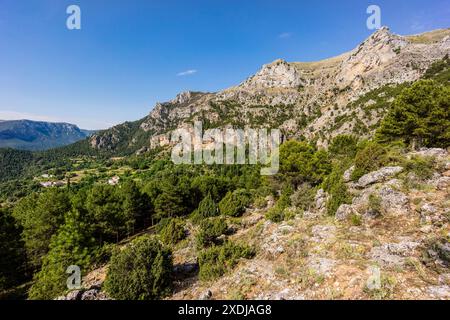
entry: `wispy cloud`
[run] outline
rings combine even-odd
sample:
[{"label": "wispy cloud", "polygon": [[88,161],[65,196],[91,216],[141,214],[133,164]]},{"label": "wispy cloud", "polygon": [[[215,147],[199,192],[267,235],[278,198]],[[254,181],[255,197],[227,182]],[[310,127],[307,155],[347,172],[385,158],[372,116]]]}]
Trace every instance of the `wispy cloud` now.
[{"label": "wispy cloud", "polygon": [[410,27],[413,32],[417,32],[425,30],[425,25],[422,23],[418,21],[414,21],[411,25]]},{"label": "wispy cloud", "polygon": [[187,76],[192,75],[197,73],[198,71],[194,69],[189,69],[191,70],[188,70],[178,73],[177,76]]},{"label": "wispy cloud", "polygon": [[280,34],[277,36],[281,39],[286,39],[291,37],[292,35],[292,33],[290,32],[284,32]]}]

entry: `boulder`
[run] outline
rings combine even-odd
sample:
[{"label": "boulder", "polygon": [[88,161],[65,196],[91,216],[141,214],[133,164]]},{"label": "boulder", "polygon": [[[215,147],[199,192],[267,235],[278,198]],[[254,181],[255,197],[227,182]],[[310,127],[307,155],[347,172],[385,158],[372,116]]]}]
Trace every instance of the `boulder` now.
[{"label": "boulder", "polygon": [[379,191],[379,196],[381,199],[381,203],[383,210],[387,212],[394,211],[407,211],[408,207],[409,199],[403,192],[396,190],[396,188],[389,185],[384,185]]},{"label": "boulder", "polygon": [[92,287],[84,292],[81,296],[81,300],[108,300],[108,299],[104,292],[101,291],[100,287]]},{"label": "boulder", "polygon": [[402,167],[396,166],[398,167],[385,167],[381,169],[374,172],[369,173],[365,175],[360,178],[357,184],[358,187],[363,188],[364,188],[372,184],[382,182],[391,177],[403,171]]},{"label": "boulder", "polygon": [[398,243],[387,243],[381,246],[375,247],[369,252],[370,257],[381,265],[390,267],[395,266],[403,266],[406,261],[406,257],[411,256],[413,252],[419,245],[419,243],[411,241],[406,240]]},{"label": "boulder", "polygon": [[413,155],[416,155],[424,157],[435,157],[440,158],[445,157],[449,154],[448,153],[445,149],[437,148],[422,148],[418,151],[413,153]]},{"label": "boulder", "polygon": [[80,300],[82,295],[82,291],[80,290],[73,290],[66,295],[65,300]]},{"label": "boulder", "polygon": [[351,177],[355,169],[355,166],[350,167],[348,170],[347,170],[344,172],[343,179],[344,182],[350,182],[352,180]]},{"label": "boulder", "polygon": [[326,208],[326,204],[328,199],[328,195],[323,189],[319,189],[316,194],[315,199],[315,204],[316,210],[320,212],[321,214]]},{"label": "boulder", "polygon": [[344,221],[348,219],[351,216],[356,213],[354,209],[351,205],[346,204],[342,204],[337,210],[335,215],[335,219],[339,221]]},{"label": "boulder", "polygon": [[212,298],[212,294],[211,290],[206,290],[205,292],[200,295],[199,300],[210,300]]}]

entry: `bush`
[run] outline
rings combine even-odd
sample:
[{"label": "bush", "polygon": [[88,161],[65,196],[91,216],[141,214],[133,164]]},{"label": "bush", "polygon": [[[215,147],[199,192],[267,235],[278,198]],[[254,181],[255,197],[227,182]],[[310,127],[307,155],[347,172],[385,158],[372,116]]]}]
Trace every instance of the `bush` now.
[{"label": "bush", "polygon": [[161,220],[158,226],[158,231],[160,238],[162,242],[168,245],[174,245],[185,238],[186,236],[185,224],[182,219],[178,218],[170,218]]},{"label": "bush", "polygon": [[200,229],[197,235],[196,239],[198,247],[206,247],[216,243],[218,237],[226,233],[228,226],[223,218],[211,218],[203,221],[200,225]]},{"label": "bush", "polygon": [[218,215],[218,210],[217,206],[213,200],[211,194],[208,193],[208,194],[199,204],[198,208],[193,212],[192,216],[192,220],[194,223],[198,223],[204,219],[209,217],[213,217]]},{"label": "bush", "polygon": [[219,210],[221,214],[230,216],[234,217],[238,217],[242,215],[245,211],[246,207],[251,204],[251,194],[247,190],[243,189],[239,189],[232,192],[228,192],[226,196],[220,201],[219,206]]},{"label": "bush", "polygon": [[112,298],[120,300],[151,300],[158,299],[170,294],[172,285],[171,278],[171,274],[173,267],[171,252],[163,246],[155,239],[148,236],[143,236],[132,241],[129,246],[122,250],[116,250],[112,256],[105,284],[105,289]]},{"label": "bush", "polygon": [[347,204],[351,202],[352,198],[343,180],[343,171],[340,167],[336,166],[333,171],[328,178],[324,181],[323,185],[323,189],[328,192],[330,196],[327,203],[327,211],[329,215],[334,215],[339,207],[343,204]]},{"label": "bush", "polygon": [[341,156],[345,157],[354,158],[356,154],[357,151],[358,139],[356,136],[350,135],[337,135],[332,141],[329,148],[329,151],[332,155],[337,156]]},{"label": "bush", "polygon": [[360,145],[360,149],[357,153],[355,159],[355,168],[352,174],[352,180],[356,180],[368,173],[374,171],[378,169],[387,163],[387,152],[386,148],[379,144],[375,142],[365,142]]},{"label": "bush", "polygon": [[287,218],[285,209],[289,207],[291,204],[291,196],[293,195],[293,191],[291,187],[289,186],[288,186],[283,189],[281,196],[273,208],[269,209],[267,213],[266,214],[266,219],[268,219],[272,221],[273,222],[278,223],[285,220]]},{"label": "bush", "polygon": [[324,178],[331,170],[331,163],[328,152],[321,150],[317,151],[314,146],[305,142],[301,142],[292,140],[284,143],[280,146],[280,172],[295,179],[298,183],[309,182],[315,185],[320,184]]},{"label": "bush", "polygon": [[369,199],[368,206],[371,211],[373,215],[377,216],[381,214],[382,212],[382,199],[377,195],[372,193],[372,194],[369,195]]},{"label": "bush", "polygon": [[302,184],[292,195],[290,198],[291,202],[292,205],[301,210],[306,211],[304,210],[309,210],[310,208],[314,203],[316,191],[316,189],[312,188],[310,185],[306,184]]},{"label": "bush", "polygon": [[253,257],[255,253],[254,249],[244,245],[238,245],[231,242],[227,242],[221,246],[214,246],[204,250],[200,253],[198,258],[199,266],[199,276],[201,280],[212,280],[221,276],[233,268],[238,263],[239,259],[244,258],[248,259]]},{"label": "bush", "polygon": [[415,174],[419,179],[424,180],[430,179],[433,175],[434,171],[434,159],[429,157],[428,158],[420,157],[412,157],[411,159],[407,160],[403,164],[407,172],[410,172]]},{"label": "bush", "polygon": [[266,219],[267,219],[273,222],[277,223],[281,222],[285,220],[284,209],[278,208],[280,207],[275,206],[267,211],[266,215]]}]

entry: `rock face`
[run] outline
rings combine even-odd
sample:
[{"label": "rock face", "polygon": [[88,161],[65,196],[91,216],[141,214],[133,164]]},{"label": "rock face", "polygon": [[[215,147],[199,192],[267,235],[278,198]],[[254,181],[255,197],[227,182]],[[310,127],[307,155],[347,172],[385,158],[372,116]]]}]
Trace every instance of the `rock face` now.
[{"label": "rock face", "polygon": [[354,214],[355,214],[355,210],[354,209],[351,205],[344,204],[340,206],[336,212],[335,217],[336,220],[341,221],[347,220],[350,217]]},{"label": "rock face", "polygon": [[315,197],[315,205],[316,209],[320,214],[324,214],[324,213],[326,209],[326,204],[328,199],[328,195],[323,189],[319,189]]},{"label": "rock face", "polygon": [[[338,134],[352,133],[358,124],[363,123],[367,128],[362,135],[369,136],[373,133],[373,126],[384,114],[384,110],[373,111],[370,118],[364,118],[363,106],[358,106],[354,111],[346,107],[364,94],[388,84],[398,84],[419,79],[431,64],[450,52],[450,30],[439,30],[413,37],[406,37],[393,34],[386,27],[376,32],[353,50],[333,58],[316,62],[289,62],[278,60],[263,66],[258,72],[239,85],[216,93],[184,92],[171,101],[157,104],[148,116],[134,123],[127,123],[99,133],[91,138],[91,147],[102,150],[122,150],[135,152],[145,147],[153,148],[169,145],[168,137],[171,131],[197,120],[208,121],[211,126],[222,127],[231,124],[243,126],[248,125],[263,125],[282,129],[287,137],[305,136],[309,138],[318,137],[318,145],[326,145],[330,139]],[[337,126],[338,117],[349,117],[349,120]],[[386,97],[382,105],[387,105],[391,100]],[[372,105],[376,103],[373,99],[368,104]]]},{"label": "rock face", "polygon": [[344,182],[349,182],[351,181],[351,177],[355,169],[355,166],[353,166],[351,167],[347,170],[344,172],[343,179]]},{"label": "rock face", "polygon": [[243,88],[257,89],[264,88],[295,88],[306,85],[306,81],[302,80],[300,72],[292,65],[281,59],[273,62],[264,66],[258,73],[246,81],[240,86]]},{"label": "rock face", "polygon": [[363,188],[364,188],[372,184],[382,182],[391,177],[403,171],[403,167],[385,167],[377,171],[369,173],[361,177],[358,182],[358,187]]},{"label": "rock face", "polygon": [[405,240],[398,243],[391,243],[385,244],[381,246],[372,248],[370,253],[370,257],[377,262],[382,265],[391,267],[396,266],[403,266],[407,258],[405,257],[412,256],[413,251],[421,244],[411,241]]},{"label": "rock face", "polygon": [[86,289],[74,290],[70,292],[65,296],[60,297],[55,300],[69,300],[73,301],[80,300],[110,300],[106,295],[105,293],[101,291],[101,288],[97,286],[93,286],[92,288]]}]

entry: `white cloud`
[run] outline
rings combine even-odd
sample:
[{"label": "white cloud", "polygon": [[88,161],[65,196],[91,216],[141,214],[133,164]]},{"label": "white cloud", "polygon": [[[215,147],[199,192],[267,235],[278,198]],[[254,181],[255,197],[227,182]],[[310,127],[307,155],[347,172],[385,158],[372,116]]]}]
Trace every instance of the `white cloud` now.
[{"label": "white cloud", "polygon": [[177,76],[187,76],[192,75],[198,72],[197,70],[193,69],[189,70],[188,70],[178,73]]},{"label": "white cloud", "polygon": [[290,32],[284,32],[278,35],[278,37],[282,39],[286,39],[291,37],[292,35],[292,33]]},{"label": "white cloud", "polygon": [[413,32],[417,32],[425,30],[425,25],[423,23],[416,21],[412,23],[410,27]]}]

